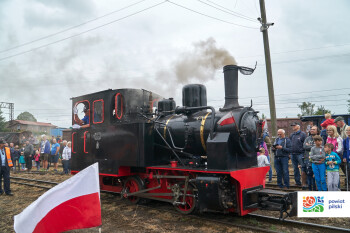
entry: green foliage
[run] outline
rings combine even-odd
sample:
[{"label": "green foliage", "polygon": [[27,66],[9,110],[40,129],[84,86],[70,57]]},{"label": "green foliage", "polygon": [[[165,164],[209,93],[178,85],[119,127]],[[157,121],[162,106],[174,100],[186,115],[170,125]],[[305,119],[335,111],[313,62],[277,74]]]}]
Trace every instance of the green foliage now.
[{"label": "green foliage", "polygon": [[5,122],[5,117],[2,116],[2,112],[0,108],[0,130],[1,132],[5,131],[6,121]]},{"label": "green foliage", "polygon": [[301,114],[298,114],[299,118],[301,116],[307,116],[314,115],[314,110],[315,104],[313,104],[310,102],[304,102],[300,105],[296,105],[301,109]]},{"label": "green foliage", "polygon": [[[325,109],[325,107],[321,105],[316,107],[317,108],[316,111],[314,110],[315,106],[315,104],[313,104],[310,102],[304,102],[300,105],[297,106],[301,109],[301,114],[298,114],[298,117],[303,116],[319,115],[323,115],[326,113],[331,113],[331,110],[327,109]],[[350,106],[350,100],[348,100],[349,104],[349,108]]]},{"label": "green foliage", "polygon": [[325,109],[325,107],[321,105],[322,106],[318,106],[316,111],[315,111],[314,115],[323,115],[327,113],[331,113],[331,110]]},{"label": "green foliage", "polygon": [[26,111],[21,113],[17,116],[17,120],[23,120],[28,121],[37,122],[37,119],[30,113]]}]

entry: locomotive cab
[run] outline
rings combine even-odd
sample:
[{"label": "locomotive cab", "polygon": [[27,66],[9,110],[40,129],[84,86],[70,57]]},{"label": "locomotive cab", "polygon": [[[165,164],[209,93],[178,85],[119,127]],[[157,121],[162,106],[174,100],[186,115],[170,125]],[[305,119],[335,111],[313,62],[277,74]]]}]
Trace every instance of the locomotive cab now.
[{"label": "locomotive cab", "polygon": [[[142,115],[147,115],[152,114],[153,108],[162,97],[154,93],[145,90],[127,89],[122,89],[112,90],[111,89],[104,91],[78,97],[72,98],[72,107],[78,107],[78,114],[81,113],[80,109],[89,108],[90,123],[88,127],[72,128],[72,171],[78,171],[95,162],[99,162],[99,168],[102,173],[110,174],[114,174],[118,173],[120,167],[143,167],[152,164],[155,159],[153,155],[153,139],[152,124],[148,123]],[[74,113],[72,119],[73,124],[77,123]]]}]

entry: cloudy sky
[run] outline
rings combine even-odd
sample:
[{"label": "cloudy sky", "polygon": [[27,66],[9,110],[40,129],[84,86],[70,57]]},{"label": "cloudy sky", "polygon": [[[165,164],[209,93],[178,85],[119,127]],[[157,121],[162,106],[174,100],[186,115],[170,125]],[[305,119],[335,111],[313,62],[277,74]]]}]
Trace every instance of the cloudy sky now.
[{"label": "cloudy sky", "polygon": [[[239,65],[253,67],[257,61],[257,69],[252,76],[240,76],[239,83],[240,104],[249,105],[252,98],[255,108],[269,117],[269,109],[263,43],[260,25],[256,18],[260,16],[259,0],[174,0],[170,1],[154,0],[49,0],[0,0],[0,77],[1,83],[0,102],[10,102],[15,104],[15,116],[24,111],[29,111],[40,121],[68,128],[71,124],[71,97],[78,96],[111,88],[144,88],[167,97],[174,97],[179,106],[181,102],[181,86],[190,83],[202,83],[207,86],[208,104],[218,108],[223,106],[224,92],[222,66],[227,60],[217,56],[234,57]],[[297,105],[304,101],[311,101],[317,106],[322,105],[338,114],[347,112],[347,101],[350,90],[349,80],[350,68],[350,26],[350,1],[344,0],[294,1],[266,0],[267,20],[276,24],[269,29],[273,76],[276,97],[277,117],[296,117],[300,112]],[[3,115],[7,117],[8,110],[2,109]],[[208,56],[208,50],[214,53]]]}]

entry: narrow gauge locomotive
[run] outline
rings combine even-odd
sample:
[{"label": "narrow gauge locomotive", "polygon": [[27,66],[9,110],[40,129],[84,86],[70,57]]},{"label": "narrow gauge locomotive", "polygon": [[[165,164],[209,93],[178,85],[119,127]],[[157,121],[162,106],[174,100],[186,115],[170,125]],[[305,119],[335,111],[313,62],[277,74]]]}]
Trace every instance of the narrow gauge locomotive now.
[{"label": "narrow gauge locomotive", "polygon": [[[183,107],[177,107],[173,98],[166,99],[147,90],[125,89],[107,90],[78,97],[72,98],[73,109],[79,105],[90,111],[90,126],[72,130],[72,170],[73,174],[96,162],[99,162],[101,189],[117,193],[132,202],[137,204],[142,198],[170,202],[180,213],[189,214],[195,210],[206,211],[232,212],[241,215],[260,209],[280,211],[282,217],[284,212],[290,216],[296,214],[296,193],[288,193],[265,189],[265,176],[270,167],[257,167],[257,148],[261,139],[262,124],[252,107],[241,107],[238,102],[238,70],[243,74],[252,74],[255,69],[232,65],[223,67],[225,87],[225,105],[217,111],[213,107],[207,106],[206,91],[205,86],[197,84],[183,86]],[[73,114],[73,124],[76,119]]]}]

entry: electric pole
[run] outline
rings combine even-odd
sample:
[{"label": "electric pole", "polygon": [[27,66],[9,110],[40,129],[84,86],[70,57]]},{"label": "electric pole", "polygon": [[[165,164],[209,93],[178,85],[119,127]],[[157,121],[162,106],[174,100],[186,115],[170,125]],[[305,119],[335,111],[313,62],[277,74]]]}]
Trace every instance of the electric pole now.
[{"label": "electric pole", "polygon": [[260,27],[260,31],[261,31],[263,35],[263,39],[265,55],[266,70],[269,100],[270,111],[271,125],[271,133],[273,138],[276,138],[277,128],[276,111],[275,104],[274,91],[272,74],[272,70],[270,52],[268,34],[268,28],[274,24],[275,23],[267,23],[266,17],[265,2],[264,0],[259,0],[260,2],[261,18],[258,18],[262,26]]}]

